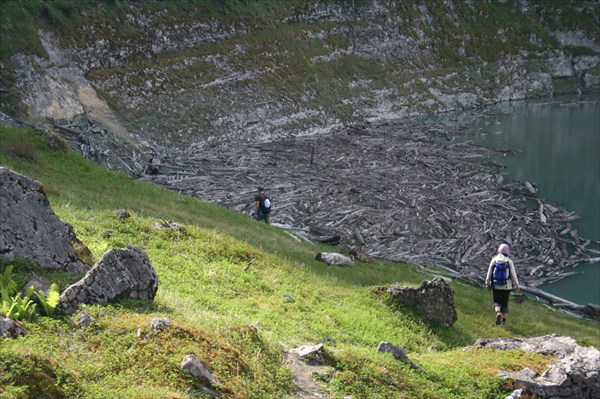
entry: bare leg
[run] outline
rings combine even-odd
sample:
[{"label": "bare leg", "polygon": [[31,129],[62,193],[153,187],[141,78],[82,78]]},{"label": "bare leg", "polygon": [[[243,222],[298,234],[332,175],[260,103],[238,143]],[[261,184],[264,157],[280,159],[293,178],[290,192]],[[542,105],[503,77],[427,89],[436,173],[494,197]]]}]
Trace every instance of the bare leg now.
[{"label": "bare leg", "polygon": [[495,306],[494,309],[496,313],[495,323],[496,325],[500,325],[501,321],[502,314],[501,313],[501,307],[499,306]]}]

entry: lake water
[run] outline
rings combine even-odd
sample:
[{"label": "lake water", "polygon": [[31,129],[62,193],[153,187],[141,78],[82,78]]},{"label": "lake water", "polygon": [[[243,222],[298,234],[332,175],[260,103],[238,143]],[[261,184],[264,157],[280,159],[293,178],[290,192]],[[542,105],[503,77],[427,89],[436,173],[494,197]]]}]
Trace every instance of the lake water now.
[{"label": "lake water", "polygon": [[[533,182],[538,190],[538,195],[556,202],[580,215],[581,219],[572,224],[583,238],[600,241],[600,108],[598,96],[592,97],[581,96],[576,98],[563,98],[538,101],[516,102],[496,105],[485,109],[457,114],[445,115],[442,119],[443,123],[465,126],[478,133],[474,135],[464,136],[459,140],[470,140],[497,148],[510,148],[518,151],[517,155],[501,156],[494,160],[507,166],[506,171],[516,180]],[[600,304],[600,263],[578,265],[574,270],[577,274],[553,283],[543,285],[538,288],[579,304]],[[593,243],[589,248],[600,249],[598,245]]]}]

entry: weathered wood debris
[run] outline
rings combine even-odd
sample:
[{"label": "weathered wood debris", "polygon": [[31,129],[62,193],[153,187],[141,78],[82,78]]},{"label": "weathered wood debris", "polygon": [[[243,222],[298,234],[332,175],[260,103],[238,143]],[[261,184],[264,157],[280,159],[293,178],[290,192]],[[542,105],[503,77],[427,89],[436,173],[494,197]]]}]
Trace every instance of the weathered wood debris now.
[{"label": "weathered wood debris", "polygon": [[499,153],[510,154],[511,150],[492,149],[469,142],[459,142],[453,136],[466,133],[463,128],[453,132],[445,125],[403,121],[374,125],[366,124],[343,128],[327,134],[276,140],[268,142],[181,150],[163,149],[152,154],[152,172],[142,177],[159,185],[249,214],[252,210],[256,185],[264,186],[273,199],[272,222],[293,227],[293,231],[318,232],[320,236],[341,237],[340,246],[354,246],[375,257],[446,268],[468,280],[479,283],[484,279],[489,261],[501,242],[508,242],[521,280],[530,287],[557,280],[577,272],[573,267],[580,263],[597,261],[600,253],[590,248],[591,242],[580,237],[570,223],[579,218],[575,213],[538,196],[532,183],[513,181],[506,176],[502,166],[489,160]]},{"label": "weathered wood debris", "polygon": [[[53,125],[73,148],[106,167],[121,170],[164,187],[248,214],[252,213],[257,185],[266,187],[273,200],[272,224],[289,231],[295,238],[332,244],[383,259],[442,267],[451,275],[481,285],[489,262],[501,242],[508,242],[522,283],[534,287],[577,273],[575,265],[600,261],[600,252],[592,248],[594,242],[581,237],[571,224],[579,216],[557,204],[539,197],[533,183],[514,181],[503,170],[504,166],[489,160],[496,155],[513,153],[510,149],[498,150],[455,138],[470,133],[464,128],[405,120],[376,124],[365,123],[322,134],[261,142],[212,145],[200,143],[187,149],[154,148],[144,154],[85,120],[67,126]],[[108,141],[108,149],[100,150],[93,140]]]}]

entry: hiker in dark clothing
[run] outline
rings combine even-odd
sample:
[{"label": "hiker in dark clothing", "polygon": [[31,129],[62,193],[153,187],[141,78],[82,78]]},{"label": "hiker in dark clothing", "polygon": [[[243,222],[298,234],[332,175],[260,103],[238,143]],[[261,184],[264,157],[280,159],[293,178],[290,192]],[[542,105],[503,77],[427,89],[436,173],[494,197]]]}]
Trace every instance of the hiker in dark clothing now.
[{"label": "hiker in dark clothing", "polygon": [[261,221],[261,219],[264,223],[268,224],[270,223],[269,218],[270,213],[271,209],[271,201],[269,196],[265,192],[263,187],[258,187],[258,192],[255,198],[255,209],[254,216],[256,220]]},{"label": "hiker in dark clothing", "polygon": [[508,244],[501,244],[498,249],[498,253],[490,262],[486,278],[486,286],[488,290],[493,289],[494,310],[496,314],[495,322],[497,326],[501,324],[505,327],[508,311],[508,304],[510,292],[514,287],[518,293],[520,288],[516,272],[512,260],[508,257],[510,252]]}]

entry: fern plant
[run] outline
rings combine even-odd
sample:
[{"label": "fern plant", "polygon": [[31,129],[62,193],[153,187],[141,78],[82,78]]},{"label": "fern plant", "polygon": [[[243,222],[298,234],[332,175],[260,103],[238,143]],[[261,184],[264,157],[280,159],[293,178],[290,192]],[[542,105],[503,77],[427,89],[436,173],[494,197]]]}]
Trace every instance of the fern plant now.
[{"label": "fern plant", "polygon": [[31,300],[31,296],[33,293],[33,287],[29,287],[23,297],[21,293],[18,293],[7,300],[2,299],[2,308],[1,312],[13,320],[25,320],[32,319],[35,315],[36,304]]},{"label": "fern plant", "polygon": [[0,297],[3,303],[6,299],[7,300],[17,292],[18,288],[16,283],[14,280],[14,274],[12,273],[13,267],[12,265],[9,265],[4,272],[5,273],[0,274]]},{"label": "fern plant", "polygon": [[21,293],[17,293],[18,287],[14,280],[13,267],[11,264],[0,276],[0,312],[11,319],[18,320],[31,319],[35,317],[37,304],[32,299],[33,295],[37,296],[37,300],[41,306],[41,311],[46,315],[51,317],[54,313],[60,299],[60,292],[57,284],[53,283],[49,288],[47,297],[44,294],[34,290],[33,286],[27,288],[24,295]]},{"label": "fern plant", "polygon": [[13,278],[14,274],[12,272],[13,266],[11,265],[6,268],[6,270],[0,276],[0,313],[1,313],[7,316],[14,311],[14,305],[13,297],[17,291],[17,285]]},{"label": "fern plant", "polygon": [[35,295],[36,295],[45,315],[50,316],[54,314],[56,308],[59,303],[60,298],[60,294],[58,286],[55,282],[49,288],[47,297],[41,293],[35,290]]}]

